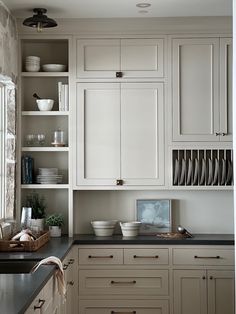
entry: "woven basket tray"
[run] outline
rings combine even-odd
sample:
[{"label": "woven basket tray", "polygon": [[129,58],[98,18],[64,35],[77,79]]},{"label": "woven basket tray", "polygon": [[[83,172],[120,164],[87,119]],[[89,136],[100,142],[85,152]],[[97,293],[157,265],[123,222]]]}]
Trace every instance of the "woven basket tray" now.
[{"label": "woven basket tray", "polygon": [[18,251],[22,251],[29,252],[36,251],[45,244],[49,241],[50,235],[49,231],[44,231],[36,240],[32,241],[22,241],[4,240],[0,240],[0,252],[13,251],[17,252]]}]

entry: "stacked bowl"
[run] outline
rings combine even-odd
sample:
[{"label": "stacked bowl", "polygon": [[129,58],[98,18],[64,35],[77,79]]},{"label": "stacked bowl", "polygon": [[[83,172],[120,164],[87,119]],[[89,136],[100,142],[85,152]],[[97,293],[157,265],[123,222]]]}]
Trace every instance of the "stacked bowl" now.
[{"label": "stacked bowl", "polygon": [[92,221],[91,223],[93,227],[95,235],[98,236],[112,236],[113,233],[117,222],[116,220],[108,220],[104,221]]},{"label": "stacked bowl", "polygon": [[38,72],[40,69],[40,58],[36,56],[27,56],[25,62],[25,70],[28,72]]},{"label": "stacked bowl", "polygon": [[122,231],[123,236],[128,237],[134,237],[138,235],[139,229],[141,225],[141,222],[137,221],[133,221],[129,222],[123,222],[125,223],[120,222],[120,226]]}]

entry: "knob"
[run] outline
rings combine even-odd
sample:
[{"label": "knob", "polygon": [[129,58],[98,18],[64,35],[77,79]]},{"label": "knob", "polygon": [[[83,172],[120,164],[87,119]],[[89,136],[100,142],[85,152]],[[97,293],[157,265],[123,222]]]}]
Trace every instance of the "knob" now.
[{"label": "knob", "polygon": [[123,74],[122,72],[116,72],[116,76],[117,78],[121,78]]},{"label": "knob", "polygon": [[116,185],[122,186],[124,182],[123,180],[119,179],[116,180]]}]

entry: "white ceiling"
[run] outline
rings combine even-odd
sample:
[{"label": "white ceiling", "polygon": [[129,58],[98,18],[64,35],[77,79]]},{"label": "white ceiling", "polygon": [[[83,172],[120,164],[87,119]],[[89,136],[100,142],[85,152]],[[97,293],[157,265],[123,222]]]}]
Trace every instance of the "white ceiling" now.
[{"label": "white ceiling", "polygon": [[[32,9],[36,7],[41,7],[48,9],[48,16],[56,18],[106,18],[139,17],[157,17],[202,16],[227,16],[232,15],[232,0],[49,0],[2,0],[16,17],[27,17],[32,16]],[[136,7],[136,3],[151,3],[150,7],[146,9],[141,9]],[[140,13],[141,10],[146,10],[148,13]]]}]

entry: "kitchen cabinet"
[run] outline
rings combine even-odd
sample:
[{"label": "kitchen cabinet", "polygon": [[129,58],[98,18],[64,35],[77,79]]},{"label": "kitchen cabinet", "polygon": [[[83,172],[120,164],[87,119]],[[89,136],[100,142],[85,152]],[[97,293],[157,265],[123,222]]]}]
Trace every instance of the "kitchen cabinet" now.
[{"label": "kitchen cabinet", "polygon": [[109,186],[122,185],[126,186],[131,185],[162,185],[164,181],[164,106],[163,83],[81,83],[77,85],[77,143],[77,164],[76,185],[100,185]]},{"label": "kitchen cabinet", "polygon": [[215,142],[232,140],[232,74],[232,47],[230,38],[224,38],[220,39],[216,37],[208,38],[193,37],[195,38],[172,38],[172,79],[173,141],[190,141],[188,142],[204,141]]},{"label": "kitchen cabinet", "polygon": [[164,76],[164,38],[152,39],[146,39],[139,38],[137,39],[77,39],[77,78],[125,78],[156,77],[160,78]]},{"label": "kitchen cabinet", "polygon": [[[196,314],[214,314],[221,313],[234,314],[234,270],[227,267],[233,264],[233,250],[220,249],[173,249],[173,259],[174,267],[181,266],[186,269],[174,269],[173,273],[174,289],[174,314],[185,314],[189,313]],[[191,267],[191,269],[186,268]]]},{"label": "kitchen cabinet", "polygon": [[[69,129],[69,110],[63,108],[59,108],[59,98],[58,83],[60,82],[64,85],[69,83],[69,71],[61,72],[48,72],[42,71],[42,65],[54,63],[63,64],[69,69],[69,54],[70,38],[61,36],[50,37],[46,36],[33,37],[29,36],[22,36],[20,42],[21,46],[20,83],[21,87],[20,100],[20,110],[19,125],[21,138],[19,140],[19,145],[20,149],[19,156],[19,160],[24,156],[29,156],[33,158],[34,164],[34,174],[32,183],[26,185],[23,180],[20,183],[20,179],[23,175],[19,166],[19,206],[25,206],[27,195],[35,191],[41,196],[43,196],[47,205],[46,211],[48,214],[54,212],[56,208],[65,218],[66,222],[69,220],[70,213],[72,209],[72,202],[69,191],[69,156],[70,152]],[[42,183],[38,182],[37,177],[39,173],[39,168],[58,168],[58,175],[62,175],[62,182],[56,183],[50,179],[46,180]],[[28,55],[38,56],[40,58],[41,70],[37,72],[29,72],[25,71],[25,60]],[[53,99],[54,103],[53,107],[51,111],[39,111],[35,100],[33,97],[34,92],[42,98]],[[59,129],[65,132],[65,146],[61,146],[53,145],[54,139],[54,132]],[[38,134],[45,136],[45,140],[40,143],[36,140]],[[71,232],[71,225],[68,229],[67,222],[63,232]],[[32,141],[27,140],[30,137],[34,136]]]}]

